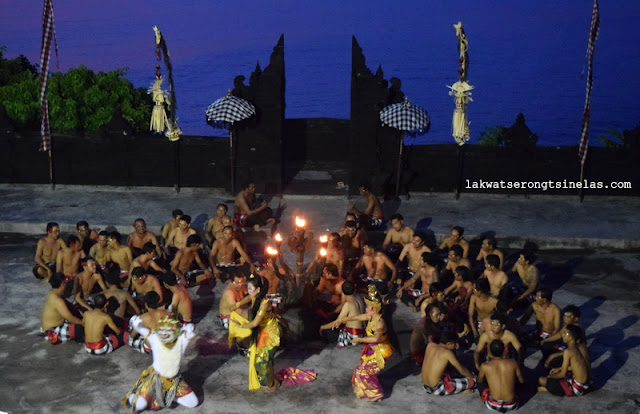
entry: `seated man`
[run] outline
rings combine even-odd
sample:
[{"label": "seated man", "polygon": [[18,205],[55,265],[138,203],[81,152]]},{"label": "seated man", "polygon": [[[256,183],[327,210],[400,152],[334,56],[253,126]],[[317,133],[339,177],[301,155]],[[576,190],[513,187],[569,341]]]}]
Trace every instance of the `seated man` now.
[{"label": "seated man", "polygon": [[78,274],[74,282],[76,285],[75,291],[77,292],[75,297],[76,303],[82,307],[82,311],[94,309],[90,306],[94,301],[89,299],[93,292],[94,294],[94,288],[97,284],[102,292],[103,292],[107,289],[104,283],[102,275],[99,274],[97,270],[97,265],[95,260],[91,258],[85,258],[81,260],[81,264],[83,271]]},{"label": "seated man", "polygon": [[465,266],[458,266],[454,271],[454,282],[445,290],[444,295],[450,298],[453,297],[452,301],[454,308],[462,313],[467,314],[470,300],[473,290],[473,285],[471,272],[469,268]]},{"label": "seated man", "polygon": [[459,245],[463,250],[461,257],[465,259],[468,257],[469,248],[469,244],[463,237],[464,231],[464,227],[456,226],[451,229],[451,235],[443,240],[438,249],[445,250],[450,250],[454,245]]},{"label": "seated man", "polygon": [[132,225],[136,230],[128,235],[127,246],[131,248],[133,257],[136,257],[142,253],[142,249],[145,244],[150,242],[155,248],[155,255],[160,258],[163,257],[163,252],[155,234],[147,230],[147,228],[145,220],[141,218],[137,218]]},{"label": "seated man", "polygon": [[192,323],[193,307],[193,302],[186,287],[178,283],[178,278],[171,272],[166,272],[162,277],[163,286],[171,292],[171,302],[167,310],[175,314],[180,322],[183,324],[187,324]]},{"label": "seated man", "polygon": [[[209,256],[209,262],[214,275],[223,282],[231,272],[231,268],[236,268],[248,264],[251,273],[257,273],[257,270],[249,257],[242,247],[239,241],[234,238],[234,232],[232,226],[226,226],[223,231],[223,238],[215,241],[212,246]],[[236,252],[239,255],[243,263],[240,264],[236,263],[235,256]]]},{"label": "seated man", "polygon": [[76,226],[77,236],[79,239],[82,246],[82,250],[84,251],[85,255],[89,255],[89,252],[92,246],[98,241],[99,235],[96,231],[89,228],[89,223],[85,220],[77,222]]},{"label": "seated man", "polygon": [[216,211],[216,215],[208,220],[205,230],[205,237],[210,247],[214,241],[223,237],[223,231],[224,227],[228,225],[232,225],[231,218],[227,215],[228,211],[227,205],[222,203],[217,205]]},{"label": "seated man", "polygon": [[581,336],[581,329],[574,325],[570,325],[563,334],[562,338],[568,348],[563,351],[563,361],[561,367],[552,369],[549,376],[539,378],[539,384],[538,391],[548,391],[557,396],[579,396],[584,394],[588,389],[591,376],[591,371],[590,360],[585,357],[584,351],[581,352],[578,341]]},{"label": "seated man", "polygon": [[129,287],[129,272],[132,266],[133,260],[132,252],[130,247],[121,245],[121,236],[119,232],[115,231],[108,234],[107,245],[109,250],[110,260],[118,265],[120,274],[119,276],[124,287]]},{"label": "seated man", "polygon": [[[264,268],[260,270],[259,274],[269,282],[269,288],[266,296],[271,302],[273,309],[279,308],[284,296],[280,295],[280,288],[281,282],[285,277],[294,278],[294,276],[289,266],[284,261],[283,256],[281,251],[278,251],[277,255],[268,255]],[[282,267],[278,267],[277,262],[279,258]]]},{"label": "seated man", "polygon": [[107,288],[104,292],[105,297],[108,299],[113,297],[119,302],[119,307],[114,311],[114,315],[120,318],[125,318],[126,315],[138,315],[142,312],[139,307],[132,297],[128,290],[123,290],[120,285],[121,281],[119,268],[112,261],[106,266],[104,281]]},{"label": "seated man", "polygon": [[140,333],[145,332],[145,328],[151,330],[156,329],[159,321],[164,318],[169,317],[171,313],[160,305],[160,298],[155,291],[149,291],[144,297],[145,306],[146,312],[140,315],[136,315],[130,318],[129,325],[130,332],[124,335],[128,346],[141,353],[151,354],[151,349],[145,335]]},{"label": "seated man", "polygon": [[574,305],[568,305],[563,310],[563,326],[557,333],[546,338],[541,341],[543,356],[547,358],[544,366],[554,368],[559,366],[558,364],[561,360],[562,353],[566,348],[562,342],[562,337],[568,326],[574,325],[578,327],[582,330],[582,336],[578,342],[579,343],[586,343],[585,334],[584,330],[579,322],[580,313],[580,308]]},{"label": "seated man", "polygon": [[111,260],[110,254],[110,250],[107,244],[108,242],[109,232],[105,231],[101,231],[98,235],[98,239],[97,243],[92,246],[89,251],[88,256],[95,260],[100,270],[103,270],[107,262]]},{"label": "seated man", "polygon": [[137,267],[141,267],[147,272],[151,272],[150,268],[159,275],[164,273],[165,271],[154,259],[156,252],[156,246],[149,242],[144,244],[141,250],[141,254],[135,258],[131,264],[131,269]]},{"label": "seated man", "polygon": [[[364,302],[362,298],[355,293],[355,287],[353,283],[346,281],[341,285],[342,295],[342,300],[343,306],[336,320],[321,326],[320,329],[322,331],[331,329],[333,332],[335,323],[342,318],[363,314],[365,309]],[[337,348],[340,349],[348,346],[357,345],[351,341],[355,338],[366,336],[363,321],[355,320],[350,320],[338,327],[339,331],[337,338]],[[332,343],[330,335],[327,335]]]},{"label": "seated man", "polygon": [[[427,393],[439,396],[472,393],[476,383],[475,378],[470,371],[460,364],[453,351],[458,348],[457,339],[457,335],[451,332],[443,332],[440,338],[440,343],[430,342],[427,346],[422,367],[421,376],[423,387]],[[467,378],[452,378],[449,374],[443,375],[449,363]]]},{"label": "seated man", "polygon": [[359,189],[360,195],[366,200],[366,207],[361,211],[356,208],[355,204],[350,204],[348,211],[357,214],[361,227],[368,231],[371,230],[377,230],[384,229],[384,217],[381,205],[377,197],[372,193],[370,184],[360,184]]},{"label": "seated man", "polygon": [[561,312],[558,306],[552,303],[552,291],[546,288],[540,288],[536,294],[536,300],[529,308],[521,318],[520,321],[521,327],[525,325],[534,312],[536,316],[536,322],[535,333],[531,339],[532,343],[529,346],[537,346],[540,341],[557,333],[560,329],[560,318]]},{"label": "seated man", "polygon": [[[94,355],[100,355],[112,352],[124,344],[123,335],[120,329],[114,322],[112,318],[107,313],[109,302],[105,296],[101,294],[94,298],[94,309],[85,312],[83,316],[84,321],[85,333],[84,349],[88,353]],[[104,329],[108,327],[113,333],[106,333]],[[115,298],[111,302],[117,302]]]},{"label": "seated man", "polygon": [[[456,333],[459,339],[465,336],[469,333],[467,325],[442,302],[438,300],[442,298],[438,293],[442,291],[433,293],[433,301],[424,309],[424,314],[413,329],[410,339],[410,356],[418,365],[422,366],[427,345],[432,342],[439,343],[443,332],[449,332]],[[436,287],[437,283],[431,286]]]},{"label": "seated man", "polygon": [[468,313],[469,321],[474,337],[479,337],[484,331],[483,320],[490,317],[495,312],[498,300],[490,295],[490,288],[488,280],[485,278],[477,280],[475,284],[474,293],[471,298]]},{"label": "seated man", "polygon": [[83,323],[82,319],[72,314],[70,310],[71,305],[63,298],[67,283],[65,277],[62,273],[55,273],[48,279],[52,289],[47,295],[43,307],[41,319],[41,328],[42,336],[53,344],[57,344],[71,340],[82,341],[84,337]]},{"label": "seated man", "polygon": [[537,268],[533,263],[535,257],[532,253],[526,252],[522,252],[513,267],[511,271],[516,271],[521,281],[523,288],[518,292],[519,296],[514,303],[514,306],[528,306],[535,301],[535,292],[537,291],[539,282],[539,272]]},{"label": "seated man", "polygon": [[489,282],[491,294],[494,297],[498,298],[500,294],[501,289],[507,284],[508,280],[506,273],[499,269],[500,259],[497,255],[491,254],[486,256],[485,261],[485,270],[480,277],[482,278],[486,278]]},{"label": "seated man", "polygon": [[[67,247],[64,248],[58,251],[56,259],[56,269],[64,274],[68,283],[73,281],[80,270],[80,260],[86,256],[82,249],[82,245],[77,236],[72,235],[67,238]],[[71,295],[75,295],[75,289],[70,292]]]},{"label": "seated man", "polygon": [[341,238],[341,242],[344,249],[345,259],[345,269],[344,274],[349,274],[362,255],[362,248],[367,239],[363,231],[357,228],[357,222],[349,220],[345,224],[345,233]]},{"label": "seated man", "polygon": [[334,264],[326,264],[323,268],[322,276],[318,285],[315,291],[316,295],[315,298],[327,291],[330,296],[328,300],[316,301],[316,305],[319,305],[316,312],[323,320],[327,321],[331,319],[331,314],[340,314],[343,305],[342,284],[346,281],[339,276],[339,272],[337,268]]},{"label": "seated man", "polygon": [[486,381],[488,385],[481,394],[481,400],[485,405],[489,409],[504,413],[504,412],[518,409],[519,405],[518,399],[515,391],[516,379],[522,384],[524,381],[519,365],[513,360],[504,358],[505,344],[499,339],[494,339],[489,345],[489,352],[491,359],[481,365],[479,369],[478,380],[479,383]]},{"label": "seated man", "polygon": [[450,272],[449,275],[453,274],[458,266],[465,266],[471,270],[471,265],[468,259],[463,257],[463,248],[458,245],[454,245],[449,249],[448,256],[447,264],[444,270]]},{"label": "seated man", "polygon": [[229,329],[229,319],[231,312],[238,309],[240,306],[240,302],[247,294],[247,289],[245,283],[245,278],[243,274],[239,272],[235,272],[230,279],[229,283],[222,294],[219,305],[219,320],[224,329]]},{"label": "seated man", "polygon": [[498,268],[500,270],[502,270],[504,263],[504,256],[503,252],[497,249],[497,243],[495,238],[487,236],[483,238],[482,245],[480,250],[475,260],[478,262],[485,262],[486,257],[493,254],[498,256],[500,260]]},{"label": "seated man", "polygon": [[474,361],[476,369],[480,371],[480,360],[486,346],[494,340],[500,340],[503,346],[505,353],[498,356],[508,358],[509,356],[509,346],[510,344],[515,352],[515,360],[521,365],[524,355],[524,351],[519,341],[514,333],[506,329],[506,316],[495,312],[490,319],[490,323],[491,329],[485,332],[480,335],[476,349],[474,351]]},{"label": "seated man", "polygon": [[171,259],[176,255],[177,251],[186,247],[188,237],[192,235],[196,235],[196,231],[190,227],[191,223],[191,216],[187,215],[182,215],[180,218],[178,227],[174,229],[170,232],[168,237],[165,241],[165,252],[167,257]]},{"label": "seated man", "polygon": [[170,233],[179,226],[180,219],[184,213],[179,209],[174,209],[172,212],[172,219],[163,225],[161,232],[162,241],[164,242],[164,246],[166,247],[166,241],[169,237]]},{"label": "seated man", "polygon": [[[433,253],[425,252],[421,256],[421,261],[420,266],[412,277],[398,289],[396,296],[404,303],[409,306],[416,312],[419,308],[421,303],[428,295],[430,287],[433,283],[439,282],[439,269],[441,262],[437,255]],[[416,283],[420,283],[419,287]]]},{"label": "seated man", "polygon": [[154,276],[147,273],[143,268],[138,266],[133,268],[131,272],[131,285],[132,297],[139,303],[146,294],[153,291],[158,295],[160,304],[163,304],[163,290],[158,279]]},{"label": "seated man", "polygon": [[202,261],[198,252],[202,242],[201,238],[197,234],[193,234],[188,237],[185,247],[178,251],[174,259],[171,263],[171,270],[179,279],[181,284],[186,287],[198,285],[212,278],[213,274],[205,265]]},{"label": "seated man", "polygon": [[391,216],[391,221],[392,227],[387,232],[382,245],[382,248],[389,257],[394,261],[396,261],[405,245],[412,241],[414,233],[414,230],[404,225],[403,216],[397,213]]},{"label": "seated man", "polygon": [[[359,269],[363,267],[366,269],[366,276],[364,279],[367,285],[370,283],[375,283],[377,288],[380,289],[380,285],[386,285],[390,287],[395,283],[397,273],[396,268],[389,258],[383,253],[376,250],[376,244],[371,241],[364,242],[363,254],[359,261],[354,268],[354,274],[357,274]],[[388,274],[388,270],[390,271],[390,278]]]},{"label": "seated man", "polygon": [[403,248],[398,258],[398,263],[402,262],[405,258],[408,258],[408,266],[400,272],[402,276],[400,276],[398,283],[408,280],[414,276],[422,264],[422,255],[425,253],[430,253],[431,251],[428,247],[424,245],[424,234],[419,232],[414,234],[410,243],[406,244]]},{"label": "seated man", "polygon": [[[310,269],[317,269],[316,265],[324,266],[324,264],[331,263],[337,266],[341,277],[344,277],[344,273],[345,253],[344,248],[342,245],[339,233],[335,232],[329,235],[327,240],[326,254],[323,256],[319,250],[316,255],[307,267],[307,272],[311,272],[313,274],[318,274],[315,272]],[[317,271],[320,273],[321,269]]]},{"label": "seated man", "polygon": [[252,227],[256,230],[265,225],[274,225],[276,221],[273,217],[273,212],[264,199],[258,207],[255,195],[255,183],[249,182],[244,185],[242,190],[238,194],[234,202],[235,211],[234,222],[241,227]]},{"label": "seated man", "polygon": [[60,239],[60,229],[58,224],[54,222],[47,223],[46,229],[47,235],[38,241],[35,256],[35,264],[33,267],[33,273],[36,278],[48,280],[56,271],[56,262],[58,252],[66,247],[66,245],[62,239]]}]

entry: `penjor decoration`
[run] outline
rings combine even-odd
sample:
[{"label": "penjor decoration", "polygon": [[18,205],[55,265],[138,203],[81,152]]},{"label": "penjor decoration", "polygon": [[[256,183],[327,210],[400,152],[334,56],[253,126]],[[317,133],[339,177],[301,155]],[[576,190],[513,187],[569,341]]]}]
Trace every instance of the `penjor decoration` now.
[{"label": "penjor decoration", "polygon": [[[156,59],[157,59],[155,75],[156,79],[148,90],[148,93],[152,95],[155,104],[152,113],[150,124],[150,130],[159,133],[164,133],[167,138],[171,141],[178,141],[182,132],[178,126],[176,114],[177,106],[173,81],[172,76],[172,67],[169,52],[166,43],[162,34],[158,28],[154,26],[156,45]],[[164,56],[164,61],[167,72],[167,78],[169,85],[169,91],[163,90],[162,85],[164,81],[160,70],[161,66],[159,62],[162,60],[162,56]]]},{"label": "penjor decoration", "polygon": [[455,107],[452,122],[452,134],[458,145],[462,146],[470,139],[469,130],[469,124],[466,107],[468,101],[473,101],[470,91],[475,88],[467,83],[468,57],[468,41],[461,22],[456,23],[452,26],[456,29],[456,35],[458,40],[459,62],[460,66],[458,70],[459,76],[459,80],[451,86],[447,86],[450,90],[449,95],[454,96]]}]

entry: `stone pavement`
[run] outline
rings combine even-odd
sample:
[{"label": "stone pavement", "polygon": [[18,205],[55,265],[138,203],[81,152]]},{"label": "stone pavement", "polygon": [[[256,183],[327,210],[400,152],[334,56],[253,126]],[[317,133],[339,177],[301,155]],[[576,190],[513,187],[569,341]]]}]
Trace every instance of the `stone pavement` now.
[{"label": "stone pavement", "polygon": [[[402,212],[408,225],[427,231],[433,244],[441,239],[454,224],[464,226],[471,241],[480,233],[493,232],[509,254],[526,241],[535,241],[541,247],[539,264],[544,284],[554,288],[554,300],[561,308],[571,303],[582,307],[581,321],[587,331],[596,391],[580,398],[564,399],[534,392],[529,384],[529,397],[519,412],[536,414],[601,412],[636,413],[640,393],[635,385],[640,381],[640,308],[639,199],[629,198],[586,198],[582,204],[574,197],[516,197],[464,194],[456,201],[451,194],[424,195],[400,202],[384,202],[385,213]],[[182,189],[179,194],[168,188],[107,188],[30,186],[0,185],[0,232],[17,232],[33,236],[0,235],[0,411],[15,413],[101,413],[128,412],[118,404],[151,359],[126,348],[105,356],[89,356],[75,343],[52,346],[37,336],[42,301],[49,288],[30,274],[36,240],[48,221],[59,221],[65,234],[72,232],[76,221],[85,219],[96,229],[115,227],[124,234],[131,232],[133,219],[144,216],[151,230],[157,231],[176,207],[193,216],[195,228],[201,228],[218,203],[230,200],[230,195],[212,189]],[[387,396],[382,402],[373,405],[354,398],[349,382],[361,350],[360,346],[340,350],[319,341],[295,343],[285,342],[275,361],[276,370],[291,366],[317,370],[318,380],[298,387],[282,387],[273,394],[247,391],[247,359],[227,350],[225,333],[217,323],[217,306],[224,285],[190,288],[199,335],[187,351],[181,370],[202,402],[196,409],[175,408],[178,413],[263,413],[267,412],[318,413],[368,413],[450,411],[464,413],[485,412],[476,394],[451,397],[434,397],[423,394],[418,369],[408,360],[407,339],[419,316],[398,301],[393,321],[403,351],[392,358],[380,378]],[[286,204],[279,229],[287,233],[296,214],[306,217],[316,235],[337,228],[350,201],[363,204],[359,198],[284,195],[271,200],[271,207]],[[531,384],[542,373],[538,366],[540,354],[529,351],[524,375]],[[468,366],[471,362],[468,352],[460,357]],[[285,313],[285,319],[295,323],[297,319]],[[286,261],[293,263],[289,253]]]}]

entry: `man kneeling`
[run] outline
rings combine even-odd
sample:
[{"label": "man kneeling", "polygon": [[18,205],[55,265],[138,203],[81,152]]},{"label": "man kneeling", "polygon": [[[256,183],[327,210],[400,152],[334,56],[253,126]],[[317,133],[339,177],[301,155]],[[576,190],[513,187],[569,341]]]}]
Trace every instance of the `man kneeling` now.
[{"label": "man kneeling", "polygon": [[[421,378],[423,383],[423,387],[427,393],[440,396],[446,395],[463,394],[472,392],[476,382],[475,378],[470,371],[460,364],[453,351],[458,347],[457,340],[457,335],[451,332],[444,332],[441,336],[441,343],[430,342],[427,346],[421,372]],[[449,363],[467,378],[452,378],[449,374],[443,375]]]},{"label": "man kneeling", "polygon": [[[108,300],[103,294],[99,294],[94,299],[94,309],[84,313],[85,338],[84,348],[87,353],[95,355],[102,355],[113,351],[124,344],[123,336],[120,329],[114,322],[111,316],[106,313],[110,304],[113,304],[116,309],[119,306],[116,298]],[[105,334],[105,327],[110,328],[113,333]]]},{"label": "man kneeling", "polygon": [[480,366],[478,378],[478,382],[482,383],[485,378],[489,386],[481,393],[481,400],[489,410],[490,409],[501,412],[515,410],[519,408],[519,403],[515,391],[515,384],[516,376],[520,384],[524,382],[523,377],[517,362],[513,360],[504,358],[505,345],[500,339],[494,339],[489,346],[489,352],[491,359]]}]

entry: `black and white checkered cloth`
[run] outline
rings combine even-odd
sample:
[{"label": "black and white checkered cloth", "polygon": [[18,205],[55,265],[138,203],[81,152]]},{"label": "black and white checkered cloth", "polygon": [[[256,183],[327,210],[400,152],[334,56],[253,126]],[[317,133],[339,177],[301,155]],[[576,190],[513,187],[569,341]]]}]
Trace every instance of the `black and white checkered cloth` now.
[{"label": "black and white checkered cloth", "polygon": [[430,117],[426,110],[416,105],[412,105],[406,97],[404,102],[390,105],[384,108],[380,112],[380,119],[383,124],[400,130],[411,136],[421,135],[429,131],[430,125]]},{"label": "black and white checkered cloth", "polygon": [[255,114],[255,107],[249,102],[243,99],[230,95],[228,95],[213,102],[205,111],[207,122],[215,128],[225,128],[234,123],[248,118]]},{"label": "black and white checkered cloth", "polygon": [[40,78],[40,89],[39,93],[40,97],[41,123],[41,137],[42,139],[39,151],[43,152],[50,151],[51,147],[47,93],[47,88],[52,39],[55,46],[56,57],[58,54],[58,49],[55,31],[52,0],[44,0],[42,31],[41,53],[40,58],[40,67],[41,71]]}]

